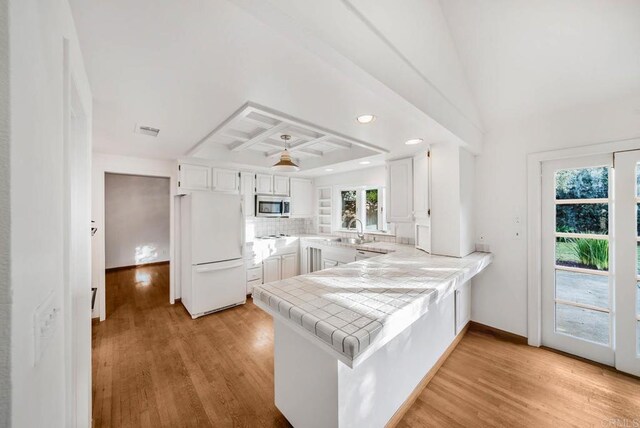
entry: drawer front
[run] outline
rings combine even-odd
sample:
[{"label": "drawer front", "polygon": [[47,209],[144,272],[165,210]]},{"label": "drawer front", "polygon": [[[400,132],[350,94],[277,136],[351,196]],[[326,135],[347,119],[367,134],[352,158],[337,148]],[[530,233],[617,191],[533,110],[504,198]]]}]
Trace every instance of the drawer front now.
[{"label": "drawer front", "polygon": [[247,269],[247,281],[262,280],[262,268],[260,265],[259,267],[255,267],[250,269]]},{"label": "drawer front", "polygon": [[262,282],[259,278],[258,280],[248,281],[246,287],[246,294],[251,294],[253,291],[254,287],[258,286],[262,284]]}]

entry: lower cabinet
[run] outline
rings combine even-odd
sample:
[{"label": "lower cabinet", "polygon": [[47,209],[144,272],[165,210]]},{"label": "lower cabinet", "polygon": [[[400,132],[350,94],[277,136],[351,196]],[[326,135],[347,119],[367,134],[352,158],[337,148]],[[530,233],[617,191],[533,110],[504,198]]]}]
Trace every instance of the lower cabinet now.
[{"label": "lower cabinet", "polygon": [[298,257],[297,253],[293,253],[289,254],[285,254],[280,256],[273,256],[263,260],[263,280],[265,284],[270,282],[289,278],[298,275]]},{"label": "lower cabinet", "polygon": [[295,253],[293,254],[288,254],[280,256],[281,258],[281,279],[285,279],[293,277],[298,275],[298,257]]},{"label": "lower cabinet", "polygon": [[256,267],[247,267],[247,279],[246,294],[248,295],[252,293],[254,287],[262,284],[262,266],[257,266],[253,265]]},{"label": "lower cabinet", "polygon": [[469,281],[458,286],[455,292],[455,331],[456,335],[464,328],[471,318],[471,284]]},{"label": "lower cabinet", "polygon": [[263,280],[265,284],[271,282],[276,281],[281,279],[281,256],[274,256],[263,260]]}]

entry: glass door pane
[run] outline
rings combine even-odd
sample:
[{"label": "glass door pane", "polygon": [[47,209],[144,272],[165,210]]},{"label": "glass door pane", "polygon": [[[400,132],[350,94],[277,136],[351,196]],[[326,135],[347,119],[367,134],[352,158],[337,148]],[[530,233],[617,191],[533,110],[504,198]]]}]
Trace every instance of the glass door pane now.
[{"label": "glass door pane", "polygon": [[555,330],[559,333],[609,346],[610,340],[609,264],[609,169],[605,167],[559,169],[555,173],[555,298]]},{"label": "glass door pane", "polygon": [[547,346],[606,364],[614,364],[613,342],[612,279],[610,272],[611,200],[611,156],[598,156],[554,161],[543,163],[542,190],[542,343]]}]

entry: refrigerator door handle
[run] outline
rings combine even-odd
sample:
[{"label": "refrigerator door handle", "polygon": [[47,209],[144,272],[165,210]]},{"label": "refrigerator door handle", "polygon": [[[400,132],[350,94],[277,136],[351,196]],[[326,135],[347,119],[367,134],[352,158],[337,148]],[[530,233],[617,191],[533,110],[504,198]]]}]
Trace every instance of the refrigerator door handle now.
[{"label": "refrigerator door handle", "polygon": [[241,201],[240,208],[241,216],[242,220],[240,226],[241,229],[240,234],[241,238],[240,239],[240,248],[241,256],[244,257],[246,244],[245,241],[245,235],[246,223],[245,225],[246,220],[244,212],[244,201]]},{"label": "refrigerator door handle", "polygon": [[195,271],[197,273],[201,273],[222,270],[236,268],[241,266],[245,263],[243,259],[237,259],[239,260],[234,260],[222,262],[214,263],[206,265],[196,266]]}]

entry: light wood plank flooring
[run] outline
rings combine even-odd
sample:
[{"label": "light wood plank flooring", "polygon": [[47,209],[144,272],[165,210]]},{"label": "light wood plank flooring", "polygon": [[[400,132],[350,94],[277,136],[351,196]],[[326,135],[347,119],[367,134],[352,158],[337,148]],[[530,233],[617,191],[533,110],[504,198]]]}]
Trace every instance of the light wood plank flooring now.
[{"label": "light wood plank flooring", "polygon": [[[273,334],[271,318],[251,303],[192,321],[181,304],[168,304],[168,264],[107,273],[107,321],[93,325],[93,415],[95,427],[266,426],[290,426],[275,407],[273,396]],[[543,349],[532,348],[479,331],[470,330],[400,422],[401,427],[439,426],[632,426],[634,420],[640,422],[640,381],[606,368]]]}]

